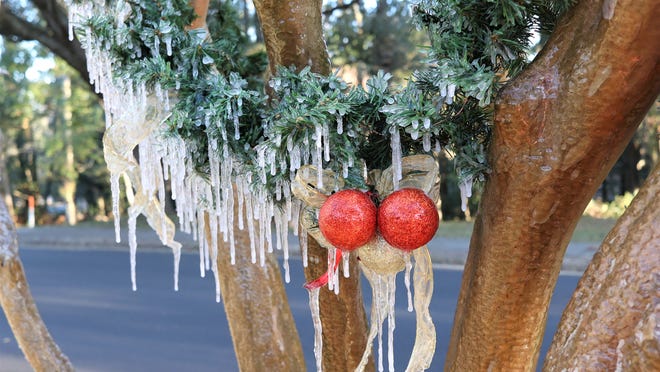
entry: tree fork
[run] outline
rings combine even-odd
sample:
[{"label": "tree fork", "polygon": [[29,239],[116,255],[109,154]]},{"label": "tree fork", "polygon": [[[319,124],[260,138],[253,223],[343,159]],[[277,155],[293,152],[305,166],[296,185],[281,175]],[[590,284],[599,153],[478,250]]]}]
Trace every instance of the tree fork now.
[{"label": "tree fork", "polygon": [[[318,0],[305,0],[286,2],[271,0],[255,0],[254,4],[261,24],[269,60],[270,73],[275,75],[277,66],[303,68],[309,65],[314,73],[330,74],[330,63],[322,32],[322,2]],[[351,270],[349,278],[340,277],[340,294],[336,295],[324,287],[320,293],[320,313],[323,332],[323,368],[327,370],[354,370],[359,363],[367,343],[367,321],[359,279],[358,261],[351,254]],[[319,245],[312,237],[308,236],[308,253],[310,265],[305,269],[305,275],[308,280],[315,279],[327,270],[327,250]],[[367,367],[373,370],[373,361]]]},{"label": "tree fork", "polygon": [[557,26],[551,38],[532,65],[506,86],[496,101],[494,133],[489,154],[492,171],[485,186],[465,268],[445,369],[449,371],[511,370],[532,371],[536,366],[550,299],[570,237],[585,206],[631,138],[637,126],[660,91],[660,30],[654,25],[660,14],[660,2],[620,0],[616,1],[582,1]]}]

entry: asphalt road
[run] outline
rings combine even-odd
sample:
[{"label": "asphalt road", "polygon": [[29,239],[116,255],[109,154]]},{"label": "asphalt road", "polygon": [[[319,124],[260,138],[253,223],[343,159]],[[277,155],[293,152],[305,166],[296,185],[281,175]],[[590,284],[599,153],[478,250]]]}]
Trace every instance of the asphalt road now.
[{"label": "asphalt road", "polygon": [[[197,255],[188,253],[182,256],[179,293],[172,290],[172,255],[162,250],[138,251],[138,292],[131,291],[128,253],[115,250],[36,249],[22,246],[21,255],[32,291],[43,318],[56,341],[71,360],[78,371],[123,371],[178,371],[238,371],[223,306],[215,302],[212,275],[200,279]],[[438,334],[437,347],[431,370],[441,372],[448,343],[462,272],[458,270],[436,268],[434,294],[431,306],[431,313]],[[310,371],[315,370],[313,355],[313,331],[306,290],[302,288],[303,278],[301,263],[294,260],[291,265],[291,283],[286,287]],[[397,283],[397,300],[395,342],[395,364],[397,370],[404,370],[414,341],[415,322],[413,313],[408,313],[405,290],[401,276]],[[0,313],[0,372],[32,371],[20,351],[3,314]],[[561,275],[550,308],[547,332],[540,355],[544,355],[562,311],[576,285],[578,277]]]}]

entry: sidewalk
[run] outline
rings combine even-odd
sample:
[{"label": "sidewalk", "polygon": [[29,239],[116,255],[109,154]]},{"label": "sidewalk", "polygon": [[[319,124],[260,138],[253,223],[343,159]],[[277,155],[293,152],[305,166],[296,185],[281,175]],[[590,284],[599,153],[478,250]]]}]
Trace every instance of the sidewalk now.
[{"label": "sidewalk", "polygon": [[[122,225],[121,234],[121,243],[116,243],[113,225],[83,225],[74,227],[62,226],[42,226],[31,229],[23,227],[18,229],[19,247],[82,250],[102,249],[107,250],[128,250],[127,227]],[[469,239],[453,239],[436,237],[428,245],[432,259],[435,264],[463,266],[467,257],[469,243]],[[571,273],[581,273],[586,267],[599,246],[600,242],[571,242],[568,247],[562,267],[563,271]],[[145,227],[138,227],[137,232],[138,249],[170,249],[163,246],[155,232]],[[199,244],[188,234],[181,232],[176,232],[176,240],[183,244],[184,251],[196,252]],[[292,255],[296,255],[299,249],[297,237],[290,235],[289,240]]]}]

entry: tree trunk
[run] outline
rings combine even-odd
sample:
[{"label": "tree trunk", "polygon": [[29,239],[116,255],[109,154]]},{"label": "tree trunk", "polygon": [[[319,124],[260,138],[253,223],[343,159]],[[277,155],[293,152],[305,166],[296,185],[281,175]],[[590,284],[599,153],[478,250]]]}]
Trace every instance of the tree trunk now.
[{"label": "tree trunk", "polygon": [[[305,0],[289,2],[283,2],[272,0],[256,0],[255,6],[262,28],[269,60],[270,72],[275,75],[277,66],[294,66],[299,69],[309,65],[312,71],[323,74],[330,74],[330,64],[322,32],[321,0]],[[323,331],[323,368],[327,370],[350,371],[355,369],[359,363],[363,352],[367,344],[367,321],[359,279],[358,264],[352,256],[350,278],[340,278],[340,294],[336,295],[325,288],[320,291],[320,314]],[[308,253],[310,265],[304,271],[308,280],[315,279],[327,270],[327,250],[322,247],[309,235]],[[374,367],[372,362],[369,368]]]},{"label": "tree trunk", "polygon": [[14,209],[13,200],[11,192],[11,187],[9,178],[9,174],[7,170],[7,164],[6,147],[7,141],[5,136],[2,130],[0,128],[0,197],[3,201],[8,211],[10,217],[13,222],[14,218]]},{"label": "tree trunk", "polygon": [[565,250],[582,211],[634,133],[635,129],[660,91],[660,30],[655,24],[660,14],[660,3],[652,0],[641,1],[620,0],[616,1],[582,1],[559,24],[544,49],[530,67],[504,88],[496,103],[494,133],[489,154],[492,170],[484,190],[465,268],[446,364],[447,371],[533,371],[537,362],[549,301],[557,279]]},{"label": "tree trunk", "polygon": [[77,185],[77,181],[78,175],[75,166],[72,133],[72,124],[71,79],[67,76],[61,77],[62,95],[62,121],[61,125],[63,130],[64,150],[65,154],[64,175],[60,189],[60,192],[66,203],[66,221],[69,226],[77,225],[77,210],[75,202],[75,196]]},{"label": "tree trunk", "polygon": [[[239,230],[235,223],[234,234],[236,247],[235,254],[235,265],[231,264],[229,244],[224,244],[220,233],[218,237],[218,251],[217,262],[219,282],[223,301],[238,364],[241,371],[305,371],[305,362],[299,335],[288,302],[283,281],[279,272],[279,265],[275,257],[269,254],[263,267],[251,262],[249,234],[247,230]],[[208,7],[208,0],[192,0],[191,4],[198,16],[190,28],[206,28],[206,18]],[[207,244],[211,244],[212,239],[207,216],[205,236]],[[238,203],[234,203],[234,216],[238,216]]]},{"label": "tree trunk", "polygon": [[657,337],[658,327],[657,322],[660,318],[660,275],[658,271],[660,264],[660,177],[660,166],[658,164],[632,203],[605,239],[584,274],[564,313],[546,360],[544,371],[579,370],[592,370],[611,371],[615,370],[638,371],[660,370],[660,341]]},{"label": "tree trunk", "polygon": [[300,69],[309,65],[312,71],[323,74],[330,74],[330,63],[323,37],[322,18],[321,8],[322,2],[318,0],[302,0],[286,2],[275,0],[255,0],[254,4],[258,15],[265,40],[271,74],[275,75],[278,66],[290,67],[294,66]]},{"label": "tree trunk", "polygon": [[[240,371],[304,371],[306,367],[300,340],[288,302],[277,260],[273,255],[268,255],[264,266],[252,263],[249,247],[250,243],[247,230],[239,230],[235,224],[234,229],[236,247],[235,254],[235,264],[231,265],[229,244],[222,244],[222,236],[217,237],[219,244],[217,261],[222,297]],[[211,237],[207,222],[206,238],[209,243]],[[238,215],[238,203],[235,203],[234,216]]]},{"label": "tree trunk", "polygon": [[15,227],[4,202],[0,199],[0,304],[17,341],[26,358],[34,370],[39,372],[62,371],[74,371],[73,367],[67,357],[63,354],[50,335],[39,313],[30,291],[18,253],[18,245]]}]

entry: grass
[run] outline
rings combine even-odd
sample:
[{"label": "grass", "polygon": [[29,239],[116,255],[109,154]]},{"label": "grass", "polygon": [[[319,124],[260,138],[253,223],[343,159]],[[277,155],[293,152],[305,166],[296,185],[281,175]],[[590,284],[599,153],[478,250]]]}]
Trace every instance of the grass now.
[{"label": "grass", "polygon": [[[600,219],[587,216],[583,216],[578,223],[573,235],[572,240],[578,242],[601,242],[614,225],[617,219]],[[447,238],[468,238],[471,236],[474,224],[473,222],[459,221],[442,221],[439,227],[438,235]]]}]

